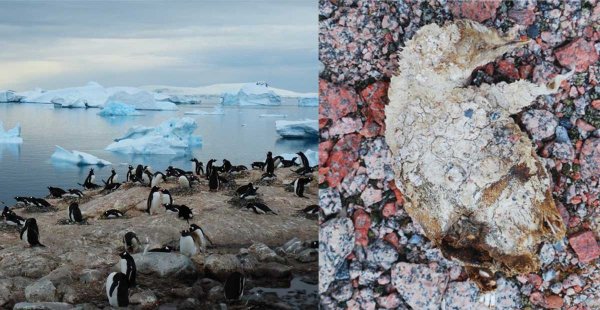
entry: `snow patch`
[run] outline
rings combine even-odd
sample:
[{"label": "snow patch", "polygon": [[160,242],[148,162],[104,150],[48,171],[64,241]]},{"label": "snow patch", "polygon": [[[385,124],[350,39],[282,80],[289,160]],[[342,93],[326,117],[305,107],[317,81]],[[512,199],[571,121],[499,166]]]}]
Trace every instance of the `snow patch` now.
[{"label": "snow patch", "polygon": [[19,123],[16,124],[14,128],[5,131],[3,125],[3,124],[0,120],[0,143],[13,144],[23,143],[23,139],[21,137],[21,128]]},{"label": "snow patch", "polygon": [[111,165],[109,161],[104,160],[90,154],[74,150],[73,151],[69,151],[57,145],[56,146],[56,151],[52,154],[51,159],[55,161],[71,163],[79,166],[90,165],[96,165],[100,166]]},{"label": "snow patch", "polygon": [[319,134],[318,129],[318,121],[316,120],[307,119],[302,121],[293,121],[279,120],[275,122],[276,128],[277,133],[284,138],[317,138]]},{"label": "snow patch", "polygon": [[203,144],[200,136],[193,135],[194,130],[198,127],[193,118],[185,117],[180,119],[174,118],[166,121],[155,127],[137,126],[131,127],[125,135],[114,140],[116,141],[107,146],[105,150],[122,153],[131,154],[154,154],[173,155],[186,153],[190,147]]}]

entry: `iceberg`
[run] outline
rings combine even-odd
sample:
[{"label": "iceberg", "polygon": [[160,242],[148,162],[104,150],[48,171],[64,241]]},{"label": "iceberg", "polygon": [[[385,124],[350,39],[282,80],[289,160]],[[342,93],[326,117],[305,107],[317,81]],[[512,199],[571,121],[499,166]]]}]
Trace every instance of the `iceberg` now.
[{"label": "iceberg", "polygon": [[214,107],[213,111],[207,112],[209,111],[196,110],[188,111],[183,114],[190,115],[224,115],[223,107],[220,105],[218,105]]},{"label": "iceberg", "polygon": [[262,114],[258,116],[262,118],[268,117],[285,118],[288,116],[285,114]]},{"label": "iceberg", "polygon": [[16,144],[21,143],[24,141],[21,137],[21,128],[19,123],[16,124],[15,127],[6,131],[4,129],[3,124],[0,120],[0,143],[5,144]]},{"label": "iceberg", "polygon": [[16,103],[21,102],[21,100],[25,97],[16,94],[14,91],[10,90],[0,90],[0,103]]},{"label": "iceberg", "polygon": [[73,150],[74,151],[69,151],[57,145],[56,146],[56,151],[52,154],[51,159],[55,161],[71,163],[79,166],[92,165],[96,165],[100,166],[111,165],[109,161],[104,160],[87,153],[82,152]]},{"label": "iceberg", "polygon": [[21,94],[26,96],[22,101],[36,103],[53,103],[62,107],[77,108],[82,108],[86,107],[86,103],[90,107],[97,107],[103,105],[109,94],[106,88],[95,82],[91,82],[81,87],[73,87],[46,91],[38,90]]},{"label": "iceberg", "polygon": [[170,102],[176,104],[199,104],[203,101],[202,100],[200,95],[180,95],[166,94],[158,92],[157,91],[154,95],[154,96],[157,101],[163,101]]},{"label": "iceberg", "polygon": [[[311,167],[314,166],[318,165],[318,152],[314,151],[310,149],[307,149],[307,150],[303,152],[306,156],[308,160]],[[301,160],[299,156],[296,154],[288,153],[284,153],[279,155],[280,156],[287,160],[292,160],[293,157],[298,157],[296,161],[296,163],[301,164]]]},{"label": "iceberg", "polygon": [[244,84],[240,90],[235,94],[229,92],[223,93],[223,104],[227,105],[254,106],[254,105],[277,106],[281,105],[281,96],[277,95],[273,90],[271,90],[266,82],[258,82],[254,83],[250,83]]},{"label": "iceberg", "polygon": [[189,117],[179,118],[174,118],[166,121],[155,127],[137,126],[132,127],[122,137],[115,139],[115,142],[107,146],[105,150],[128,154],[153,154],[172,155],[183,154],[189,151],[192,146],[197,146],[202,144],[202,140],[200,136],[192,135],[197,127],[196,121]]},{"label": "iceberg", "polygon": [[307,119],[302,121],[291,121],[279,120],[275,122],[275,125],[277,133],[284,138],[318,138],[319,134],[318,121],[316,120]]},{"label": "iceberg", "polygon": [[299,98],[298,99],[298,106],[305,107],[318,107],[319,104],[318,97],[301,97]]},{"label": "iceberg", "polygon": [[97,114],[104,117],[117,116],[140,116],[144,114],[136,111],[135,107],[123,103],[117,102],[110,102],[105,104],[104,108]]},{"label": "iceberg", "polygon": [[105,105],[115,102],[132,106],[138,110],[178,110],[175,104],[171,102],[160,101],[156,101],[153,95],[146,91],[140,91],[135,93],[131,93],[124,91],[118,91],[110,96],[106,101]]}]

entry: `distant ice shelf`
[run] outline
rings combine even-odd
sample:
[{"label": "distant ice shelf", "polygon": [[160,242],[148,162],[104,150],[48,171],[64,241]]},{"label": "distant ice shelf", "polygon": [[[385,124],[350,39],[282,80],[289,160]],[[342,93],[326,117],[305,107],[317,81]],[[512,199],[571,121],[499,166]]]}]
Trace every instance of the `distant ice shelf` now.
[{"label": "distant ice shelf", "polygon": [[87,153],[74,150],[72,151],[67,150],[57,145],[56,146],[56,151],[52,154],[51,159],[57,162],[65,162],[74,164],[79,166],[92,165],[96,165],[100,166],[111,165],[109,161],[104,160],[92,155]]}]

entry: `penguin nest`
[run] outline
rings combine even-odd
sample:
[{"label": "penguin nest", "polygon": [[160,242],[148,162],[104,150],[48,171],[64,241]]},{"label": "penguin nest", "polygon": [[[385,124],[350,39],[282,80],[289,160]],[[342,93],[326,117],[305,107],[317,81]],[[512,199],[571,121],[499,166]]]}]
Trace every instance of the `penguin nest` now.
[{"label": "penguin nest", "polygon": [[493,61],[497,57],[522,45],[527,42],[511,42],[494,31],[472,21],[457,21],[443,27],[433,24],[422,27],[400,53],[399,72],[391,81],[389,92],[390,103],[386,108],[386,140],[393,155],[393,166],[396,182],[406,197],[405,207],[409,215],[421,225],[427,236],[449,258],[455,259],[467,266],[485,269],[492,272],[501,271],[509,275],[532,272],[539,270],[539,260],[536,252],[542,242],[562,239],[566,230],[552,198],[550,176],[537,156],[528,136],[521,131],[510,116],[521,111],[539,96],[555,93],[563,77],[559,76],[549,84],[539,86],[523,80],[508,84],[504,82],[495,85],[467,86],[472,69]]},{"label": "penguin nest", "polygon": [[277,178],[273,178],[275,179],[267,180],[262,180],[260,179],[253,182],[254,185],[265,186],[272,186],[277,180]]},{"label": "penguin nest", "polygon": [[30,206],[25,206],[23,209],[25,213],[38,213],[55,212],[59,210],[58,208],[53,206],[49,207],[41,207],[29,205]]},{"label": "penguin nest", "polygon": [[192,188],[179,186],[172,188],[168,189],[172,195],[181,196],[189,196],[193,195],[193,194],[201,191],[201,187],[199,184],[195,183],[196,184],[192,184]]},{"label": "penguin nest", "polygon": [[261,194],[257,194],[256,198],[252,199],[242,199],[238,196],[241,196],[234,191],[229,192],[228,195],[232,196],[232,198],[227,201],[227,203],[235,207],[241,208],[246,206],[249,203],[261,203],[265,204],[265,201],[261,198]]}]

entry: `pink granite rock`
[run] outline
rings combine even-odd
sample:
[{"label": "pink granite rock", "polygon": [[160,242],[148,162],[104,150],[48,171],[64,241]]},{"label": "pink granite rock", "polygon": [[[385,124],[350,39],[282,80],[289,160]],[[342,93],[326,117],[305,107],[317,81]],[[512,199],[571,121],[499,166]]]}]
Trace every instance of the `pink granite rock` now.
[{"label": "pink granite rock", "polygon": [[583,72],[587,70],[589,66],[597,61],[599,57],[593,43],[588,41],[583,38],[578,38],[565,46],[555,50],[555,54],[556,58],[561,65],[570,69],[575,69],[576,72]]},{"label": "pink granite rock", "polygon": [[422,264],[414,264],[401,262],[392,267],[392,284],[408,305],[414,309],[435,310],[439,309],[442,302],[442,298],[447,286],[449,276],[445,273],[440,273],[426,265]]},{"label": "pink granite rock", "polygon": [[594,234],[592,231],[586,231],[569,236],[569,243],[576,253],[578,257],[580,262],[586,263],[594,260],[600,256],[600,249]]},{"label": "pink granite rock", "polygon": [[486,1],[470,0],[450,0],[449,3],[450,9],[455,18],[464,18],[473,20],[478,22],[482,22],[491,18],[496,14],[496,11],[501,4],[502,0],[490,0]]},{"label": "pink granite rock", "polygon": [[590,138],[585,141],[582,147],[579,160],[581,165],[581,175],[584,180],[588,180],[592,178],[599,178],[600,174],[600,138]]}]

